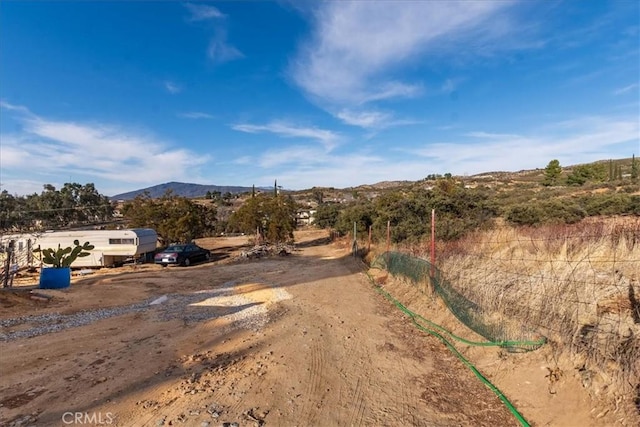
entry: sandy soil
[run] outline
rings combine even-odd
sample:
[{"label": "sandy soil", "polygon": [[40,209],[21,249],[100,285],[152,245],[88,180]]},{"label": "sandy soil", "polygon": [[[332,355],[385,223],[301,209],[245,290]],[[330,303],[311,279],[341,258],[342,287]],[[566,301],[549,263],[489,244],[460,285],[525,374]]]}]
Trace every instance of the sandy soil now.
[{"label": "sandy soil", "polygon": [[[199,243],[214,250],[213,262],[183,268],[148,265],[101,270],[85,277],[76,277],[68,290],[38,291],[43,297],[29,297],[29,276],[16,281],[25,292],[0,292],[0,320],[26,316],[58,313],[49,318],[23,319],[1,329],[5,339],[0,342],[0,425],[60,426],[64,425],[173,426],[378,426],[514,426],[520,424],[493,393],[437,339],[416,329],[406,316],[374,290],[361,262],[351,257],[343,247],[329,243],[324,232],[312,231],[297,233],[297,250],[290,255],[248,260],[237,257],[247,246],[246,238],[208,239]],[[604,426],[616,421],[612,414],[598,414],[575,375],[549,376],[549,353],[503,354],[497,350],[462,349],[534,426]],[[426,317],[439,317],[441,322],[453,322],[436,303],[424,302],[406,285],[389,279],[384,286],[400,298],[408,299]],[[16,332],[42,329],[48,321],[73,327],[29,338],[8,339]],[[72,323],[101,311],[104,316],[80,327]],[[154,306],[148,303],[165,295],[167,300]],[[105,315],[105,309],[119,309],[123,312]]]}]

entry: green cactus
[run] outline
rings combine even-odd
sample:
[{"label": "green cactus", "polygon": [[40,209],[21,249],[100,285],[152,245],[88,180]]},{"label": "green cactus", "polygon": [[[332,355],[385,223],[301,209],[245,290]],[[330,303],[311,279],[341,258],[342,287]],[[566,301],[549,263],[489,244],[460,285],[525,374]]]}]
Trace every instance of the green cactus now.
[{"label": "green cactus", "polygon": [[85,257],[90,255],[90,250],[94,249],[95,246],[86,241],[82,246],[78,240],[74,240],[74,247],[61,248],[59,244],[57,249],[51,248],[41,249],[39,248],[34,251],[43,253],[42,261],[47,264],[51,265],[55,268],[61,268],[70,267],[75,260],[80,257]]}]

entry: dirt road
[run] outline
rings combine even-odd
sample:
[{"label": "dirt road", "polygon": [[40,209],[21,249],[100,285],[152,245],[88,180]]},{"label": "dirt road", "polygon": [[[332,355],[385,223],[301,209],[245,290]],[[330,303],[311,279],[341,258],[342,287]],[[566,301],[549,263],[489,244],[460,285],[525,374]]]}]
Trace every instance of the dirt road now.
[{"label": "dirt road", "polygon": [[3,295],[0,317],[3,322],[1,341],[0,425],[14,426],[106,425],[129,426],[366,426],[370,425],[507,426],[519,424],[498,398],[437,340],[416,330],[396,308],[374,291],[360,263],[341,248],[330,244],[322,231],[299,234],[298,249],[289,256],[230,262],[242,247],[219,248],[214,262],[183,268],[148,266],[120,274],[94,275],[78,280],[67,290],[41,292],[54,297],[49,302]]}]

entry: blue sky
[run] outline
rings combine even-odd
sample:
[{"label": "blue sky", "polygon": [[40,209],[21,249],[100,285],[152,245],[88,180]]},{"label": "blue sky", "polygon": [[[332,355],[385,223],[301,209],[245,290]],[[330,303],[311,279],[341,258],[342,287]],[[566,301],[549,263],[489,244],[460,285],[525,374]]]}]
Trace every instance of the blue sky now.
[{"label": "blue sky", "polygon": [[45,183],[61,186],[66,182],[94,183],[101,193],[109,195],[171,181],[224,185],[270,186],[276,178],[285,189],[302,189],[320,186],[342,188],[388,180],[418,180],[434,173],[470,174],[540,168],[555,158],[565,165],[640,155],[640,9],[637,1],[317,1],[154,1],[4,1],[0,5],[0,186],[12,194],[39,193]]}]

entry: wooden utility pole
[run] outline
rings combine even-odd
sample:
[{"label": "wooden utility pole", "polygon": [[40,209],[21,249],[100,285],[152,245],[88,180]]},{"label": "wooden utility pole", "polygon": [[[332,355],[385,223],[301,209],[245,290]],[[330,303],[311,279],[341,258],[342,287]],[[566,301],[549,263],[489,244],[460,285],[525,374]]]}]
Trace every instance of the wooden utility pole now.
[{"label": "wooden utility pole", "polygon": [[9,279],[11,275],[11,264],[13,256],[14,247],[15,241],[11,240],[8,244],[6,251],[6,257],[5,261],[3,279],[2,277],[3,283],[3,287],[5,288],[9,287]]}]

